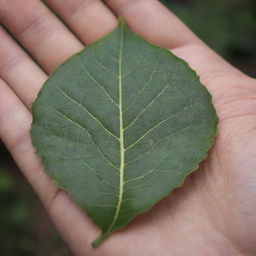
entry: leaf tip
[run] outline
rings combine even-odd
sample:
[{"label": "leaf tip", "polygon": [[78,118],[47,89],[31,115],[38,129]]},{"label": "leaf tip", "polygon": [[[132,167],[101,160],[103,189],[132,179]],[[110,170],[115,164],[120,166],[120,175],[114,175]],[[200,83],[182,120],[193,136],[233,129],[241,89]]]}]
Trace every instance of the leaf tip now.
[{"label": "leaf tip", "polygon": [[119,16],[118,19],[119,26],[122,26],[126,24],[125,21],[124,17],[123,16]]}]

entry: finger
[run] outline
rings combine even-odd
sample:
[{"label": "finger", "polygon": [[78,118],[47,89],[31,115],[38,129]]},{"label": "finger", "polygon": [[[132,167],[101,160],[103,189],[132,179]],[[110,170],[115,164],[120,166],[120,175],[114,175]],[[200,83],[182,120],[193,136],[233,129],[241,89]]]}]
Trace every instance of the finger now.
[{"label": "finger", "polygon": [[163,5],[159,1],[153,0],[103,0],[116,14],[124,17],[127,23],[131,29],[145,38],[156,44],[170,49],[183,45],[187,43],[199,42],[200,40],[173,14]]},{"label": "finger", "polygon": [[49,7],[53,9],[65,22],[77,36],[80,40],[86,44],[96,41],[104,35],[110,32],[115,28],[117,24],[117,20],[115,16],[101,1],[97,0],[45,0]]},{"label": "finger", "polygon": [[55,69],[57,65],[64,61],[65,59],[82,49],[82,44],[48,9],[48,8],[38,0],[29,1],[11,0],[13,1],[5,0],[1,0],[0,11],[1,23],[9,29],[13,34],[45,70],[50,73]]},{"label": "finger", "polygon": [[47,78],[47,76],[32,60],[17,44],[0,26],[0,38],[1,42],[0,53],[0,77],[10,85],[13,90],[27,107],[29,107],[36,97],[40,88]]}]

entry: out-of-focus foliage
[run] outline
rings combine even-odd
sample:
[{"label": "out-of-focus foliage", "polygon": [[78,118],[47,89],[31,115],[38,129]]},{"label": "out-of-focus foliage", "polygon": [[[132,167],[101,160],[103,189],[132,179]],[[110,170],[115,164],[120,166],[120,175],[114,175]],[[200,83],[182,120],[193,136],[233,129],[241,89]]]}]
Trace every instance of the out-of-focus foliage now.
[{"label": "out-of-focus foliage", "polygon": [[13,161],[0,141],[0,256],[68,256],[70,255],[66,247],[60,239],[56,232],[53,228],[40,203],[36,197],[30,186],[24,179],[17,167],[15,166]]},{"label": "out-of-focus foliage", "polygon": [[[255,66],[252,68],[246,66],[246,62],[250,65],[256,65],[255,59],[256,59],[256,0],[175,0],[162,0],[162,2],[176,14],[180,18],[204,41],[217,52],[234,64],[243,69],[252,75],[256,75]],[[239,64],[243,61],[242,65]]]},{"label": "out-of-focus foliage", "polygon": [[33,240],[31,236],[31,232],[29,223],[30,211],[31,191],[22,185],[17,183],[15,179],[8,173],[5,167],[0,167],[0,255],[16,256],[18,251],[20,255],[32,255],[29,253],[33,251]]}]

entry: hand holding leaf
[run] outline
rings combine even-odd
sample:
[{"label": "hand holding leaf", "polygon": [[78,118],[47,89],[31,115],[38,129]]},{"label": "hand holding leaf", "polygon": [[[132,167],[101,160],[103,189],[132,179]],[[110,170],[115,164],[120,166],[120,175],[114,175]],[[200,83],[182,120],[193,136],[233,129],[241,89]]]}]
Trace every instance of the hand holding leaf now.
[{"label": "hand holding leaf", "polygon": [[[1,28],[0,67],[1,80],[0,91],[0,135],[24,174],[36,191],[46,207],[54,223],[75,255],[102,255],[106,256],[127,255],[167,255],[171,252],[175,255],[233,255],[242,254],[255,255],[256,220],[256,207],[254,202],[256,192],[255,179],[255,96],[256,92],[255,79],[246,76],[227,63],[206,46],[173,15],[157,1],[151,0],[140,1],[118,0],[92,1],[82,0],[46,0],[47,4],[55,11],[72,31],[72,33],[39,1],[2,0],[0,6],[1,21],[31,55],[29,57]],[[130,28],[145,39],[169,49],[180,58],[185,59],[200,76],[202,82],[213,96],[213,101],[219,117],[219,122],[217,138],[208,158],[200,166],[198,170],[187,179],[184,186],[174,191],[172,195],[161,201],[148,212],[138,217],[121,232],[115,232],[97,249],[91,248],[90,243],[101,232],[90,220],[70,199],[66,193],[58,189],[44,173],[39,160],[34,153],[29,134],[32,116],[29,110],[31,102],[35,99],[41,86],[53,70],[70,56],[83,49],[84,45],[96,40],[113,30],[117,23],[114,13],[124,16]],[[36,65],[32,58],[41,66]]]}]

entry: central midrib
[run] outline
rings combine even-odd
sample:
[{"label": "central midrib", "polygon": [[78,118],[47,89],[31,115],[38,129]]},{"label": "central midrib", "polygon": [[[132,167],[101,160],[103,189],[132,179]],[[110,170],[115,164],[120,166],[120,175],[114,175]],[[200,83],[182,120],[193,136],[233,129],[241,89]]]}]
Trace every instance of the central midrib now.
[{"label": "central midrib", "polygon": [[118,217],[121,207],[123,196],[124,173],[125,157],[124,134],[123,119],[123,115],[122,88],[122,62],[123,42],[123,24],[121,27],[121,40],[120,45],[119,64],[119,114],[120,128],[119,126],[120,132],[120,137],[119,135],[120,143],[120,173],[119,192],[119,197],[113,225]]},{"label": "central midrib", "polygon": [[123,106],[122,99],[122,63],[123,43],[123,24],[121,27],[120,45],[119,62],[119,69],[118,73],[119,73],[118,77],[119,77],[118,81],[119,85],[119,118],[120,124],[119,128],[120,130],[119,134],[120,148],[120,173],[119,188],[119,192],[117,205],[114,217],[108,229],[105,234],[106,235],[112,231],[112,227],[115,225],[116,221],[118,218],[123,198],[123,194],[124,176],[125,156],[124,143],[124,138],[123,117],[123,111],[122,104]]}]

